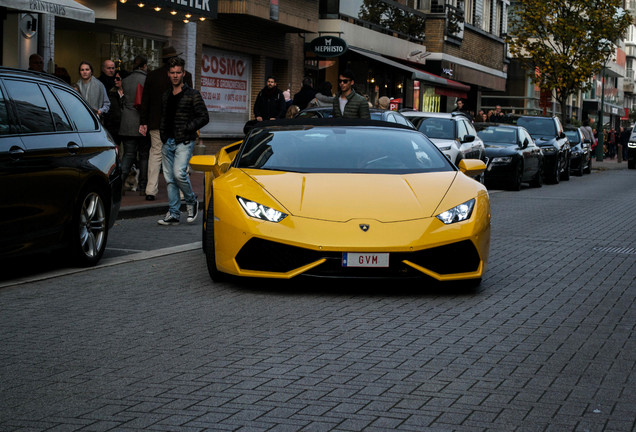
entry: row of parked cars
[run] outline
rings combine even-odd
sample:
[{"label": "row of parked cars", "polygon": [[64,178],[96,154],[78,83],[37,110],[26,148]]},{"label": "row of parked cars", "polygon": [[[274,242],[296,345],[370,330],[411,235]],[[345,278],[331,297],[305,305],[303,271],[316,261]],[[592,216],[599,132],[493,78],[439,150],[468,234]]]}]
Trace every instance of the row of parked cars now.
[{"label": "row of parked cars", "polygon": [[[486,184],[503,187],[512,190],[519,190],[522,183],[528,183],[532,186],[539,187],[545,182],[554,184],[569,179],[571,172],[579,176],[592,171],[592,137],[588,137],[584,129],[571,126],[563,127],[558,117],[521,116],[517,118],[515,124],[473,123],[467,116],[460,112],[448,113],[435,113],[406,110],[399,112],[376,110],[371,110],[372,119],[382,120],[409,125],[422,132],[457,166],[462,159],[480,159],[488,165],[483,180]],[[331,117],[331,107],[307,109],[300,113],[299,117]]]}]

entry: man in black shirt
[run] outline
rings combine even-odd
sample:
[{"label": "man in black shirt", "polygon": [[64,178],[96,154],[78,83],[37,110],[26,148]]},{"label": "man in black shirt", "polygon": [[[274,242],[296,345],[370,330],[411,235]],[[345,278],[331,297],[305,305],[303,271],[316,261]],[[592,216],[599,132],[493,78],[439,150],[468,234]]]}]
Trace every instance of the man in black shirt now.
[{"label": "man in black shirt", "polygon": [[168,75],[171,81],[172,88],[164,93],[162,99],[162,114],[159,128],[161,140],[164,144],[162,148],[162,166],[167,188],[169,200],[169,210],[163,219],[158,220],[159,225],[179,225],[181,211],[180,190],[186,203],[188,224],[194,222],[198,215],[198,200],[192,189],[187,169],[193,152],[198,130],[209,122],[209,115],[201,94],[184,83],[185,71],[185,61],[179,57],[169,59],[168,66]]}]

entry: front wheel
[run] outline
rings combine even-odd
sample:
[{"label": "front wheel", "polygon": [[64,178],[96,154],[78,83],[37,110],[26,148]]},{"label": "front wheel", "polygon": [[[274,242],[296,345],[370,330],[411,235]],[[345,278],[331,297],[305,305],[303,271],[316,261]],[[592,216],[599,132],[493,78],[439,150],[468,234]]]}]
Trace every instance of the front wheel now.
[{"label": "front wheel", "polygon": [[565,166],[561,176],[561,180],[566,181],[568,181],[570,178],[570,160],[568,155],[566,155],[565,160]]},{"label": "front wheel", "polygon": [[108,233],[108,220],[103,199],[99,192],[93,191],[89,191],[82,194],[82,198],[79,202],[73,222],[73,234],[71,240],[71,247],[78,264],[84,266],[91,266],[97,264],[105,251]]},{"label": "front wheel", "polygon": [[211,195],[206,214],[206,220],[205,229],[203,235],[203,247],[206,257],[206,262],[209,274],[212,280],[216,282],[224,281],[225,277],[225,274],[219,271],[216,266],[215,247],[214,222],[214,214],[213,195]]},{"label": "front wheel", "polygon": [[524,163],[520,162],[516,164],[514,172],[509,186],[509,190],[514,191],[518,191],[521,189],[521,185],[523,177],[523,164]]}]

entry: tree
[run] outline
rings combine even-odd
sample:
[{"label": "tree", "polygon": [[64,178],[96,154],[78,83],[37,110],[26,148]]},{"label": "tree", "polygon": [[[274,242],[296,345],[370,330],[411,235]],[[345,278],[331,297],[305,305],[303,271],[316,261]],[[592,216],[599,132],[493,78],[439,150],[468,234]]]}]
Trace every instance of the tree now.
[{"label": "tree", "polygon": [[623,0],[520,0],[513,3],[509,21],[509,33],[506,40],[509,44],[511,54],[525,62],[531,72],[531,79],[544,91],[553,92],[561,107],[562,120],[565,121],[567,100],[572,94],[590,87],[592,77],[605,67],[610,52],[615,53],[615,43],[624,35],[632,21],[632,17],[622,9]]},{"label": "tree", "polygon": [[359,18],[363,20],[417,39],[424,39],[425,31],[425,20],[422,14],[417,11],[390,0],[364,0],[359,13]]}]

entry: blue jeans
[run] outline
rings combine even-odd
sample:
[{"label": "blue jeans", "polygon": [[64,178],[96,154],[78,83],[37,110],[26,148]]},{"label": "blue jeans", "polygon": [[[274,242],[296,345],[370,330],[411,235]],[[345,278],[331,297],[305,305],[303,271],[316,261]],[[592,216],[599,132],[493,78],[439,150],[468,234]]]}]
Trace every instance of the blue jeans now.
[{"label": "blue jeans", "polygon": [[185,202],[189,205],[193,205],[197,203],[197,198],[192,189],[189,176],[187,172],[188,165],[192,156],[195,142],[193,141],[188,141],[177,145],[174,139],[170,137],[162,148],[162,166],[164,177],[166,181],[169,201],[169,211],[172,216],[179,218],[181,213],[180,209],[181,205],[180,195],[179,191],[183,192]]}]

